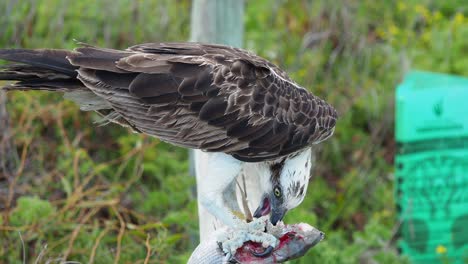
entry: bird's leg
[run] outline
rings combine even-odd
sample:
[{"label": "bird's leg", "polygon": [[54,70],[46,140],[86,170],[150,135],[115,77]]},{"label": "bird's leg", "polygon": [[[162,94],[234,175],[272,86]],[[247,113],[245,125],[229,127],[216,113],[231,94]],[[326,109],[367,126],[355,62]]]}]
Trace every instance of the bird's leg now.
[{"label": "bird's leg", "polygon": [[[222,153],[198,153],[197,161],[199,161],[203,164],[208,164],[209,168],[203,170],[204,174],[197,177],[198,183],[199,198],[202,205],[213,215],[224,224],[229,227],[229,232],[222,233],[217,239],[222,245],[223,251],[227,254],[234,255],[237,249],[242,246],[245,241],[252,241],[260,243],[265,247],[276,247],[278,240],[272,235],[264,232],[267,218],[260,218],[248,223],[235,216],[230,209],[225,203],[223,194],[240,173],[243,163],[229,155]],[[201,172],[197,166],[197,175]]]}]

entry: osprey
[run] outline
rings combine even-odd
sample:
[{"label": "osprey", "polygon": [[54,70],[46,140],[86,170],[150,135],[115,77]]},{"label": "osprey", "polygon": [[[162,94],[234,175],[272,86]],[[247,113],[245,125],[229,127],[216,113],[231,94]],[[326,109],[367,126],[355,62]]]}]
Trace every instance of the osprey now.
[{"label": "osprey", "polygon": [[246,225],[225,206],[222,192],[232,183],[243,168],[247,167],[256,172],[261,187],[262,201],[253,215],[259,217],[270,214],[270,221],[274,224],[281,220],[287,211],[301,203],[306,193],[310,173],[311,145],[321,142],[331,136],[334,130],[337,114],[334,108],[291,80],[286,73],[275,65],[248,51],[227,46],[195,43],[147,43],[120,50],[100,48],[84,44],[73,51],[49,49],[0,49],[0,58],[19,63],[4,66],[0,74],[0,80],[14,80],[18,82],[5,86],[5,90],[45,90],[65,92],[65,98],[73,100],[84,110],[98,112],[111,122],[130,127],[133,131],[150,135],[175,145],[205,151],[212,167],[205,177],[211,184],[202,190],[201,201],[208,211],[225,224],[232,227]]}]

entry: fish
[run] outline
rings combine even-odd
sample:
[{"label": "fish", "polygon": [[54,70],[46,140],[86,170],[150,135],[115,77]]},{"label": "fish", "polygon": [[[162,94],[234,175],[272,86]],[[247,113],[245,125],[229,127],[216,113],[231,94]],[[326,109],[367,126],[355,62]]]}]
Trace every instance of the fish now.
[{"label": "fish", "polygon": [[[188,261],[188,264],[198,264],[202,263],[210,264],[231,263],[254,264],[260,264],[279,263],[298,258],[304,255],[308,250],[316,245],[324,239],[324,233],[306,223],[302,223],[287,225],[281,222],[275,226],[271,225],[267,225],[266,231],[278,238],[279,242],[275,248],[267,249],[263,248],[260,243],[249,241],[245,242],[236,252],[235,254],[229,257],[225,255],[217,241],[215,235],[208,240],[199,244],[192,254]],[[218,230],[218,232],[227,232],[230,230]]]}]

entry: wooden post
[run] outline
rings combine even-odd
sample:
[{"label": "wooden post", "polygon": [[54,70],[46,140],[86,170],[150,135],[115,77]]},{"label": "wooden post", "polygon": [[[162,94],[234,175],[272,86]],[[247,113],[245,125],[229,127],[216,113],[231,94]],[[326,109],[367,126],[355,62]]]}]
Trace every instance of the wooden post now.
[{"label": "wooden post", "polygon": [[191,27],[191,41],[223,44],[238,47],[242,47],[244,26],[243,27],[244,4],[244,0],[193,0],[192,8]]},{"label": "wooden post", "polygon": [[[193,0],[192,6],[191,29],[191,41],[198,42],[223,44],[238,47],[242,47],[244,26],[243,20],[244,10],[244,0]],[[211,233],[216,229],[220,227],[221,223],[214,218],[200,203],[198,203],[200,232],[200,242],[206,241]],[[197,179],[197,190],[204,184],[203,179],[204,172],[209,170],[210,164],[202,164],[200,157],[205,154],[198,150],[190,151],[191,163],[191,173],[196,175]],[[225,193],[226,201],[236,201],[236,184],[234,183]],[[228,204],[228,206],[235,210],[242,208],[237,202]]]}]

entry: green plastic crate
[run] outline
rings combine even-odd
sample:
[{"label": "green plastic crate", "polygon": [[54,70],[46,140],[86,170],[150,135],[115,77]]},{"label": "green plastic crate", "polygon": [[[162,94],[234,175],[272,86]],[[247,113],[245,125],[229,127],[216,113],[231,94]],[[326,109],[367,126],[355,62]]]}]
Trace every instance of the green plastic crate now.
[{"label": "green plastic crate", "polygon": [[403,82],[398,86],[396,94],[396,130],[397,152],[395,163],[395,173],[396,177],[395,194],[397,205],[398,217],[401,222],[399,246],[403,254],[408,256],[413,263],[468,263],[468,78],[426,72],[414,71],[407,74]]}]

